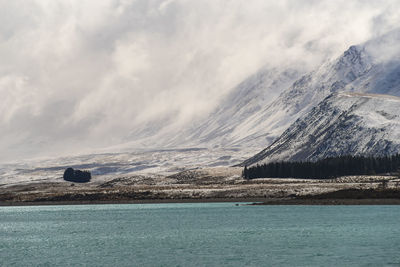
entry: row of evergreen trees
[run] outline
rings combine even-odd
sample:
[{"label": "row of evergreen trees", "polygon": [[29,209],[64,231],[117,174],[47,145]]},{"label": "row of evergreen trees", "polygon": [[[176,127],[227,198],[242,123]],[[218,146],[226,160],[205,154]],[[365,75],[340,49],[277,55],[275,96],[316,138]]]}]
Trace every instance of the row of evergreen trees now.
[{"label": "row of evergreen trees", "polygon": [[350,156],[330,157],[314,162],[277,162],[260,165],[248,168],[245,166],[243,173],[243,177],[246,179],[263,178],[301,178],[322,179],[326,179],[338,177],[346,175],[368,175],[398,172],[400,168],[400,153],[392,156],[378,157]]}]

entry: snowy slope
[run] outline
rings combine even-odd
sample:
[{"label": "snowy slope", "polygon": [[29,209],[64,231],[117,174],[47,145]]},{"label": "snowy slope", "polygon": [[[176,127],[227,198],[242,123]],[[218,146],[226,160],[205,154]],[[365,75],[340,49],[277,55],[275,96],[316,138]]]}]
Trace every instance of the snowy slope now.
[{"label": "snowy slope", "polygon": [[263,131],[251,133],[250,135],[247,129],[257,127],[248,119],[262,111],[263,108],[277,98],[281,92],[292,84],[295,80],[301,76],[301,72],[295,69],[273,69],[263,68],[255,74],[251,76],[236,87],[230,93],[210,116],[200,123],[193,125],[195,126],[177,137],[174,145],[178,146],[183,143],[188,143],[193,146],[223,147],[240,145],[242,144],[259,146],[261,144],[265,144]]},{"label": "snowy slope", "polygon": [[[286,90],[274,101],[259,112],[247,119],[251,122],[244,126],[248,126],[248,134],[264,134],[265,138],[265,146],[268,145],[267,141],[276,139],[285,130],[298,118],[305,114],[331,93],[337,92],[343,90],[361,77],[367,76],[373,67],[372,60],[366,52],[361,47],[351,46],[340,58],[335,61],[326,63],[316,70],[302,77]],[[253,125],[257,127],[249,127]]]},{"label": "snowy slope", "polygon": [[307,114],[294,123],[271,145],[244,163],[248,165],[285,160],[297,161],[304,160],[316,160],[330,156],[349,155],[386,155],[400,152],[400,98],[395,96],[354,93],[337,93],[329,96]]}]

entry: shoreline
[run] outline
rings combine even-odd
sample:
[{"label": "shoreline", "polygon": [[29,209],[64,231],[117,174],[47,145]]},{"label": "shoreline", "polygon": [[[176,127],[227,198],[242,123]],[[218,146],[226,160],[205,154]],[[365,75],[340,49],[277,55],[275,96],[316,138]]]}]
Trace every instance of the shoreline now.
[{"label": "shoreline", "polygon": [[69,205],[101,205],[124,204],[175,204],[202,203],[247,203],[242,205],[250,206],[273,205],[306,205],[315,206],[322,205],[320,206],[331,205],[400,205],[400,199],[385,198],[373,199],[375,198],[361,199],[326,199],[304,198],[300,199],[296,198],[264,199],[258,198],[206,198],[204,199],[164,199],[120,200],[100,200],[84,201],[80,200],[72,201],[74,200],[66,201],[48,201],[26,202],[0,202],[0,207],[23,206],[46,206]]},{"label": "shoreline", "polygon": [[245,180],[230,170],[203,169],[194,171],[186,171],[169,177],[123,177],[83,184],[64,182],[47,182],[31,183],[2,187],[0,191],[0,206],[29,206],[52,205],[84,205],[107,204],[151,204],[174,203],[195,203],[228,202],[243,203],[247,205],[400,205],[400,178],[392,176],[353,176],[322,180],[277,178],[265,179]]},{"label": "shoreline", "polygon": [[6,201],[0,202],[0,207],[15,206],[43,206],[50,205],[48,206],[65,205],[94,205],[127,204],[174,204],[197,203],[248,203],[248,205],[252,205],[256,203],[263,203],[266,199],[252,198],[205,198],[201,199],[144,199],[122,200],[86,200],[88,201],[80,200],[58,201],[42,201],[10,202]]}]

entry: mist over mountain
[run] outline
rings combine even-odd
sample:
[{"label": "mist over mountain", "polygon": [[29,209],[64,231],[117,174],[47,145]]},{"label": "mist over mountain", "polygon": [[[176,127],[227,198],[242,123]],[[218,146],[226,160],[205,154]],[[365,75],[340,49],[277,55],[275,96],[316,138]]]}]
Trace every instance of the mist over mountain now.
[{"label": "mist over mountain", "polygon": [[174,141],[173,145],[185,144],[185,141],[192,145],[200,145],[214,147],[251,146],[259,147],[264,144],[268,143],[268,137],[264,130],[267,126],[262,123],[258,123],[254,118],[259,116],[265,106],[271,103],[280,93],[294,82],[302,74],[300,70],[289,68],[282,70],[276,69],[262,69],[254,75],[251,76],[234,88],[229,95],[228,94],[214,112],[209,115],[207,119],[194,126],[193,128],[183,133],[184,139],[180,134]]},{"label": "mist over mountain", "polygon": [[[336,81],[335,88],[349,90],[365,87],[365,92],[378,92],[383,85],[387,94],[395,94],[398,69],[393,57],[396,53],[396,39],[389,36],[381,38],[382,42],[365,45],[365,49],[350,50],[342,63],[331,61],[352,45],[366,42],[394,29],[400,24],[399,3],[391,0],[379,1],[321,1],[307,0],[263,1],[227,1],[221,0],[189,1],[176,0],[132,1],[109,0],[101,1],[78,1],[16,0],[0,2],[0,95],[0,136],[1,162],[40,157],[96,153],[101,150],[112,151],[182,147],[214,147],[231,146],[238,149],[249,147],[257,151],[271,143],[293,122],[332,92],[328,88]],[[325,62],[329,62],[309,76],[307,74]],[[369,67],[373,68],[369,76],[363,74]],[[336,65],[343,73],[332,71]],[[296,96],[305,93],[304,97]]]}]

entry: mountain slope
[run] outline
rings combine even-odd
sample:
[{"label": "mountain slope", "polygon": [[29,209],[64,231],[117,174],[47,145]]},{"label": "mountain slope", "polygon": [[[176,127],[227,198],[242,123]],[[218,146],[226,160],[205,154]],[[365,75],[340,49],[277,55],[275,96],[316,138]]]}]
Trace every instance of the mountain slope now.
[{"label": "mountain slope", "polygon": [[300,70],[292,69],[263,69],[240,84],[230,93],[213,113],[203,121],[195,123],[193,127],[181,132],[173,140],[169,139],[167,146],[177,147],[181,146],[224,147],[251,147],[255,150],[270,144],[300,116],[306,113],[328,95],[344,87],[369,71],[372,65],[372,59],[363,49],[353,46],[335,61],[326,63],[317,70],[303,76]]},{"label": "mountain slope", "polygon": [[259,127],[249,129],[250,132],[255,131],[265,133],[266,140],[274,140],[293,123],[296,119],[305,114],[331,93],[337,92],[340,90],[346,90],[346,86],[350,85],[361,77],[367,76],[373,67],[372,60],[366,52],[361,47],[352,46],[339,58],[335,61],[326,63],[316,70],[302,77],[286,90],[274,101],[257,114],[248,119],[255,125]]},{"label": "mountain slope", "polygon": [[[261,83],[267,84],[265,91],[255,90],[245,82],[227,98],[218,111],[213,114],[199,127],[189,134],[185,134],[185,138],[192,144],[198,145],[256,147],[265,147],[270,144],[284,132],[294,121],[308,112],[330,94],[342,91],[352,92],[386,94],[400,96],[400,46],[397,45],[400,39],[400,30],[397,30],[358,46],[352,46],[337,59],[324,64],[314,71],[301,77],[288,86],[275,100],[272,94],[268,100],[268,94],[274,86],[274,82],[268,83],[265,76]],[[252,78],[251,84],[257,84],[258,75]],[[287,85],[290,79],[285,79],[279,86]]]},{"label": "mountain slope", "polygon": [[251,145],[255,145],[264,144],[264,141],[258,139],[264,139],[262,131],[256,131],[249,133],[247,128],[254,128],[258,125],[253,125],[249,118],[257,114],[268,104],[278,97],[281,92],[292,84],[297,79],[301,76],[301,72],[293,68],[283,69],[284,70],[263,68],[255,74],[251,76],[234,88],[231,92],[210,116],[199,125],[195,125],[195,127],[186,132],[177,139],[176,146],[183,140],[187,140],[193,145],[220,146],[224,147],[229,146],[234,146],[242,144]]},{"label": "mountain slope", "polygon": [[400,98],[395,96],[353,93],[338,93],[331,95],[314,108],[305,116],[299,119],[294,123],[271,145],[253,157],[244,162],[245,165],[259,164],[274,161],[287,160],[291,161],[310,160],[314,161],[326,157],[344,155],[384,155],[398,153],[400,149]]}]

